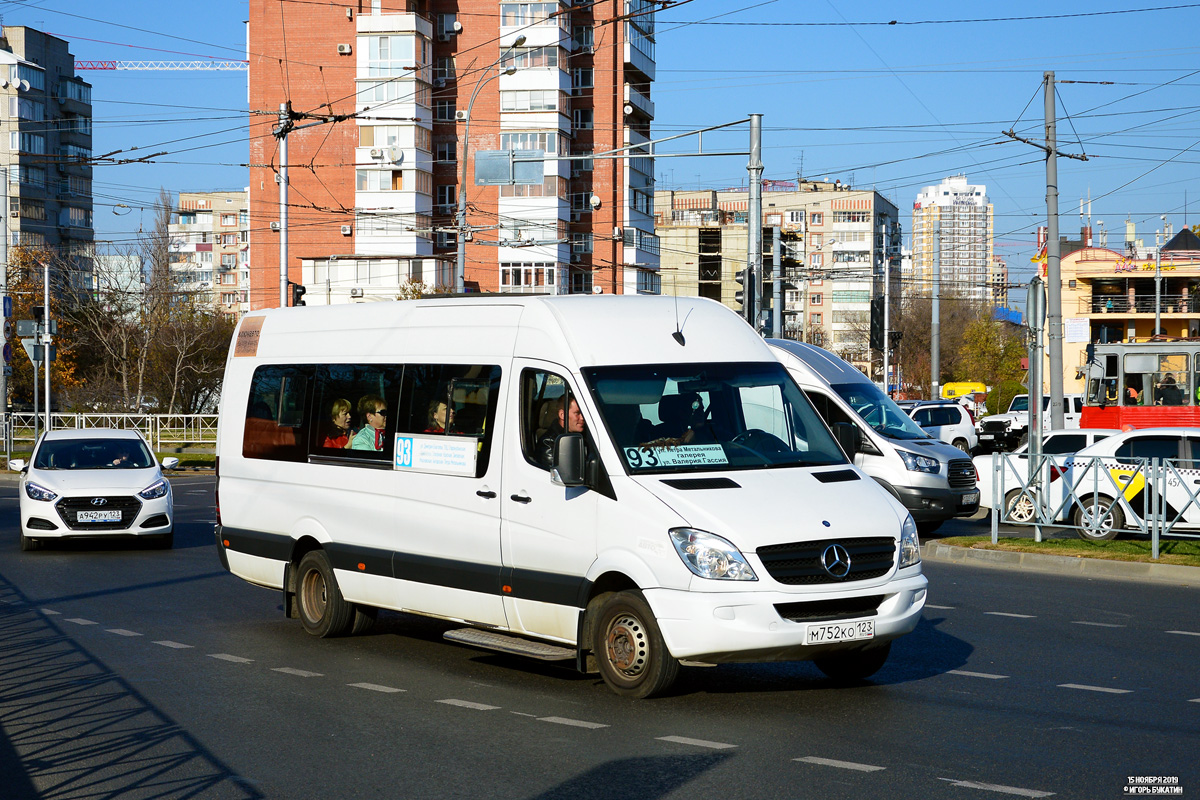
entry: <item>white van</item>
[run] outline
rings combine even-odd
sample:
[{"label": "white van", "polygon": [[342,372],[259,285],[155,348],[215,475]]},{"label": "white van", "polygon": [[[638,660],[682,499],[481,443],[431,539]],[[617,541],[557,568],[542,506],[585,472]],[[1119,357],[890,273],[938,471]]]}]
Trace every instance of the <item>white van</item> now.
[{"label": "white van", "polygon": [[958,516],[971,516],[978,510],[980,496],[977,488],[975,468],[969,456],[958,448],[933,438],[859,370],[836,355],[813,345],[787,340],[771,340],[767,342],[828,423],[847,422],[861,430],[861,444],[853,455],[854,463],[882,485],[907,508],[915,520],[921,535],[932,533],[946,520]]},{"label": "white van", "polygon": [[283,592],[285,611],[318,637],[363,630],[379,608],[436,616],[467,625],[445,636],[471,645],[573,662],[583,671],[597,671],[618,694],[641,698],[665,691],[683,663],[810,660],[835,679],[861,679],[881,668],[893,639],[915,628],[927,595],[915,523],[902,506],[849,463],[832,434],[769,349],[735,313],[707,299],[624,296],[517,297],[490,296],[258,311],[241,320],[228,359],[219,412],[217,541],[222,565],[247,581]]}]

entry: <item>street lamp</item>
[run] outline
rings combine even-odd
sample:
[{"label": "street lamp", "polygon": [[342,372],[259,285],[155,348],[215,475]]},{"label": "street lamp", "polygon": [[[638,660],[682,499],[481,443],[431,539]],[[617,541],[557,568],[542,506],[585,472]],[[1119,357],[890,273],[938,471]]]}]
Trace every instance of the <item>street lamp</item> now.
[{"label": "street lamp", "polygon": [[458,197],[456,222],[457,232],[457,251],[455,285],[455,291],[460,294],[465,291],[465,267],[466,255],[465,251],[466,235],[468,230],[466,214],[467,162],[469,144],[469,127],[473,105],[481,88],[490,81],[502,75],[512,75],[518,70],[514,65],[494,74],[488,74],[493,67],[504,62],[512,50],[523,45],[527,39],[524,35],[520,35],[502,53],[498,60],[486,68],[474,88],[467,107],[464,128],[462,155],[461,178]]}]

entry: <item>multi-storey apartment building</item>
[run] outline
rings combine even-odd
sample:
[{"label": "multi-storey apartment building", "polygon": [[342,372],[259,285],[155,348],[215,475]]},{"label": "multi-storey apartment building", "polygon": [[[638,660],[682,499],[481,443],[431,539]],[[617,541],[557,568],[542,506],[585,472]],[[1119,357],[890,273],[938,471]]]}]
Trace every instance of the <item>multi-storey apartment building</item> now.
[{"label": "multi-storey apartment building", "polygon": [[998,308],[1007,308],[1009,300],[1009,270],[1006,260],[997,255],[993,255],[991,263],[990,273],[991,301]]},{"label": "multi-storey apartment building", "polygon": [[931,292],[935,260],[940,263],[941,292],[989,302],[993,300],[991,278],[994,238],[993,207],[986,194],[986,186],[969,184],[964,174],[946,177],[939,185],[925,187],[918,195],[913,206],[912,241],[914,279],[917,292]]},{"label": "multi-storey apartment building", "polygon": [[[780,226],[785,250],[784,334],[787,338],[811,342],[833,350],[867,371],[870,364],[869,342],[871,298],[884,294],[884,273],[890,274],[892,300],[899,300],[901,234],[896,206],[874,190],[855,190],[840,182],[805,181],[801,183],[765,181],[763,197],[763,265],[771,265],[772,227]],[[747,261],[748,191],[741,190],[659,191],[655,198],[656,231],[662,244],[662,293],[709,297],[738,310],[736,277]]]},{"label": "multi-storey apartment building", "polygon": [[178,290],[196,293],[198,297],[212,303],[217,310],[238,317],[250,308],[250,232],[248,190],[230,191],[181,192],[169,230],[170,265],[173,286]]},{"label": "multi-storey apartment building", "polygon": [[[649,0],[605,0],[579,5],[562,2],[486,2],[482,0],[358,0],[348,5],[284,4],[250,0],[250,108],[270,112],[289,102],[292,112],[331,116],[337,121],[306,127],[314,117],[297,118],[289,135],[288,277],[307,286],[307,304],[395,298],[412,282],[452,290],[461,280],[466,291],[559,293],[576,292],[655,292],[658,287],[658,249],[652,226],[652,161],[644,151],[617,158],[585,157],[647,142],[654,109],[649,90],[654,78],[654,3]],[[251,131],[252,308],[279,304],[279,233],[269,223],[279,219],[277,119],[256,114]],[[523,158],[544,157],[533,183],[480,186],[474,181],[477,155],[518,150]],[[465,233],[463,275],[458,275],[458,237]],[[465,192],[465,226],[458,216]]]},{"label": "multi-storey apartment building", "polygon": [[92,288],[91,261],[94,237],[92,214],[92,126],[91,85],[74,75],[74,60],[66,41],[31,28],[4,25],[0,39],[0,95],[5,105],[6,131],[0,156],[8,185],[7,238],[10,245],[44,248],[54,251],[70,263],[72,284],[82,291]]}]

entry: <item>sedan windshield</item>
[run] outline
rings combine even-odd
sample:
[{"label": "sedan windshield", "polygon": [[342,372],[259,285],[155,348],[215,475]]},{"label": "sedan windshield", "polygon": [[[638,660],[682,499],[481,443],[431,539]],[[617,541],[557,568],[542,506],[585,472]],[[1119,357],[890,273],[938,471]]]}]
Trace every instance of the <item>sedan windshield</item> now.
[{"label": "sedan windshield", "polygon": [[37,469],[58,470],[128,469],[150,468],[156,464],[153,456],[142,441],[133,439],[60,439],[43,442],[36,455],[33,466]]},{"label": "sedan windshield", "polygon": [[629,472],[699,472],[722,470],[845,464],[845,458],[826,426],[781,365],[769,363],[732,364],[715,363],[606,367],[583,370],[606,426]]},{"label": "sedan windshield", "polygon": [[897,440],[927,439],[931,437],[891,399],[873,384],[864,382],[835,384],[831,386],[860,417],[880,435]]}]

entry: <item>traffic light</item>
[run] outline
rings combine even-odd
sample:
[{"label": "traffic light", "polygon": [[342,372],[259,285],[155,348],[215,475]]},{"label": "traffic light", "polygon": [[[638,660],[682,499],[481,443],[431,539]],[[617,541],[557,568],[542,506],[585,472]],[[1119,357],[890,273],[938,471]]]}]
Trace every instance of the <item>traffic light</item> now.
[{"label": "traffic light", "polygon": [[[746,300],[744,288],[735,291],[735,302],[739,304],[743,313],[745,310]],[[735,280],[739,286],[745,286],[746,270],[741,270],[735,273]]]},{"label": "traffic light", "polygon": [[870,320],[870,348],[877,350],[884,350],[884,299],[878,296],[871,299]]},{"label": "traffic light", "polygon": [[302,298],[306,293],[306,289],[302,284],[288,282],[291,292],[291,303],[292,307],[306,306],[306,304]]}]

